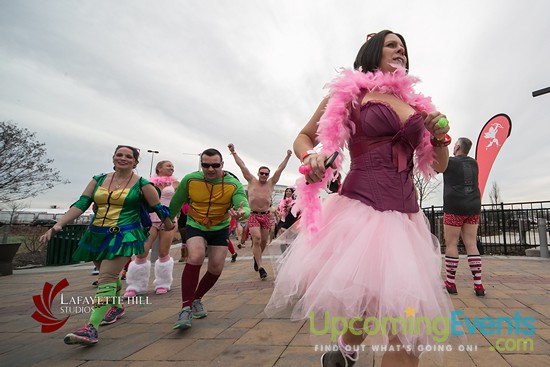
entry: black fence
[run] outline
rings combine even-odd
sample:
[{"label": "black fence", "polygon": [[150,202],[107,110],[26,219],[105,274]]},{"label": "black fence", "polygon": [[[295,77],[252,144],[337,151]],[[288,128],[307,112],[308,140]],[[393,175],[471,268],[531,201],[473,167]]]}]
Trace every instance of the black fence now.
[{"label": "black fence", "polygon": [[[478,245],[481,253],[499,255],[514,255],[525,256],[525,250],[538,246],[539,242],[538,218],[544,218],[547,222],[546,234],[548,239],[550,215],[550,201],[535,202],[488,204],[482,205],[478,235]],[[439,238],[442,245],[442,251],[444,251],[443,220],[443,206],[433,206],[423,209],[430,223],[432,233]],[[459,253],[465,253],[465,247],[459,242]]]}]

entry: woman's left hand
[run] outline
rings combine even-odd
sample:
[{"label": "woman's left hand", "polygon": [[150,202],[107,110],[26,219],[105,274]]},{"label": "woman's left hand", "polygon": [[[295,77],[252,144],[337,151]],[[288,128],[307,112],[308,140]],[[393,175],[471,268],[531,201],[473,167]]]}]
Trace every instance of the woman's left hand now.
[{"label": "woman's left hand", "polygon": [[39,238],[39,243],[43,245],[47,244],[52,237],[58,232],[62,231],[62,226],[57,223],[56,223],[45,233]]},{"label": "woman's left hand", "polygon": [[430,113],[422,112],[422,115],[424,119],[424,123],[425,127],[435,139],[440,140],[444,139],[450,128],[449,124],[443,127],[438,127],[438,121],[442,118],[446,120],[446,116],[442,114],[438,111],[435,111]]}]

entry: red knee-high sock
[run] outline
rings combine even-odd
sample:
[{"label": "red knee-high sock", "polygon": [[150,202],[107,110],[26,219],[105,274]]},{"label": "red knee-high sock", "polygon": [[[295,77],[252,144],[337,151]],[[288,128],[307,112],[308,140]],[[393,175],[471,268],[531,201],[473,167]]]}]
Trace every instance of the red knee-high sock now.
[{"label": "red knee-high sock", "polygon": [[195,293],[195,298],[197,299],[201,299],[214,285],[217,281],[220,276],[221,275],[215,275],[207,271],[202,278]]},{"label": "red knee-high sock", "polygon": [[449,286],[455,286],[455,279],[457,268],[459,263],[459,259],[460,258],[456,257],[445,256],[446,276],[446,284]]},{"label": "red knee-high sock", "polygon": [[482,281],[481,277],[482,269],[481,257],[478,255],[469,255],[468,258],[468,263],[473,276],[474,286],[475,289],[483,288]]},{"label": "red knee-high sock", "polygon": [[236,253],[234,246],[231,240],[228,240],[228,249],[229,251],[232,255]]},{"label": "red knee-high sock", "polygon": [[199,278],[201,265],[194,265],[187,263],[186,264],[182,273],[181,282],[182,308],[187,306],[191,307],[192,303],[195,298],[195,295]]}]

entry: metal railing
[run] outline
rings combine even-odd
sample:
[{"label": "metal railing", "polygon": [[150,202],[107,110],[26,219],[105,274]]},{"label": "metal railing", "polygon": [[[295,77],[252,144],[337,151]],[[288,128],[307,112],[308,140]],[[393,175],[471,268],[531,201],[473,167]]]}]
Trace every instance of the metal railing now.
[{"label": "metal railing", "polygon": [[[525,256],[525,250],[538,246],[540,242],[538,223],[538,218],[545,218],[548,223],[550,219],[550,201],[542,201],[538,202],[532,202],[489,204],[482,205],[478,235],[478,245],[480,253],[489,254]],[[440,241],[444,251],[443,220],[443,206],[432,206],[422,209],[430,222],[431,231]],[[465,253],[464,246],[459,242],[459,253]],[[549,228],[547,224],[546,233],[548,237]]]}]

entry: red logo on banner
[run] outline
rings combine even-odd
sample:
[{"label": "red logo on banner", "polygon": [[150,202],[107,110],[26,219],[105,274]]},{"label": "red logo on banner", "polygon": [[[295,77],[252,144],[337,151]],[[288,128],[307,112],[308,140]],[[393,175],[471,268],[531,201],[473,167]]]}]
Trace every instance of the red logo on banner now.
[{"label": "red logo on banner", "polygon": [[490,119],[484,126],[481,131],[476,146],[476,158],[479,168],[478,180],[481,197],[483,197],[484,189],[486,185],[490,171],[495,160],[506,139],[510,136],[512,123],[510,118],[505,114],[498,114]]},{"label": "red logo on banner", "polygon": [[66,288],[69,284],[66,278],[63,278],[54,288],[51,283],[45,282],[43,289],[42,296],[38,295],[33,296],[33,301],[37,309],[31,317],[42,324],[42,332],[47,333],[55,331],[62,327],[70,317],[60,320],[54,316],[51,310],[52,303],[55,297],[62,289]]}]

